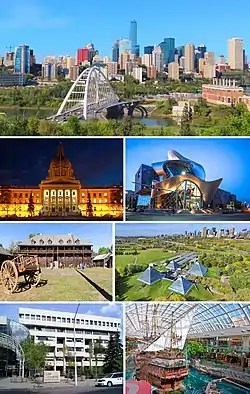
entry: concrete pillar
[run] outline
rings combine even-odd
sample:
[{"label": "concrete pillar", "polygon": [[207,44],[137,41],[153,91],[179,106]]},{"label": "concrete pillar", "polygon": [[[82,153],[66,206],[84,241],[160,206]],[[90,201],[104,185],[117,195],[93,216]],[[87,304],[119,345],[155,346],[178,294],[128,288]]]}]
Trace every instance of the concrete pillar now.
[{"label": "concrete pillar", "polygon": [[225,78],[223,78],[222,81],[222,86],[225,86]]},{"label": "concrete pillar", "polygon": [[228,80],[229,85],[227,86],[231,87],[231,79]]},{"label": "concrete pillar", "polygon": [[49,208],[48,208],[50,212],[51,210],[51,191],[49,188]]},{"label": "concrete pillar", "polygon": [[236,85],[236,80],[234,78],[233,82],[233,86],[235,89]]}]

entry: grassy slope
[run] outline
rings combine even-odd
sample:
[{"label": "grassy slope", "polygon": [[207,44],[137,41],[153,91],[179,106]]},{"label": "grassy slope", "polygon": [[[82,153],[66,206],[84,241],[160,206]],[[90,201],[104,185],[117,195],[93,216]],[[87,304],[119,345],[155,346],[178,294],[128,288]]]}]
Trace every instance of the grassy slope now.
[{"label": "grassy slope", "polygon": [[[17,292],[7,295],[2,290],[0,294],[0,300],[11,301],[105,301],[106,299],[90,284],[79,274],[75,270],[68,268],[63,269],[56,269],[52,270],[46,269],[42,269],[42,281],[47,281],[47,283],[42,286],[34,287],[30,289]],[[106,291],[111,293],[112,283],[112,270],[100,268],[86,268],[84,274],[94,280],[99,286],[104,288]],[[20,277],[18,284],[23,280]]]},{"label": "grassy slope", "polygon": [[124,268],[125,265],[134,263],[136,259],[136,263],[140,265],[145,265],[145,270],[150,263],[156,263],[176,255],[176,253],[163,252],[163,249],[159,249],[155,248],[156,249],[151,249],[140,251],[140,252],[137,256],[131,255],[120,255],[116,256],[116,268],[120,273],[122,268]]}]

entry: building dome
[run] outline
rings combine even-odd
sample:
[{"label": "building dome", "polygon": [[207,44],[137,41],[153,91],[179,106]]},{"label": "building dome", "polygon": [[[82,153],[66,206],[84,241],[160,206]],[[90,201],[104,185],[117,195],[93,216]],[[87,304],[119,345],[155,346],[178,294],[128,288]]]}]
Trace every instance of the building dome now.
[{"label": "building dome", "polygon": [[72,178],[76,179],[75,178],[73,168],[71,163],[69,159],[64,155],[64,151],[62,143],[61,142],[58,148],[57,154],[52,160],[49,167],[47,180],[49,178],[63,177]]}]

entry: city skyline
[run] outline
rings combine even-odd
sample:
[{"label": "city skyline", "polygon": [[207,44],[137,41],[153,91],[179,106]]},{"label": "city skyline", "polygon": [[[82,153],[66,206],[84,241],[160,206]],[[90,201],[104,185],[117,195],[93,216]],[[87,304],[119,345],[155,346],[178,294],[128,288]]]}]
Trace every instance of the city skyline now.
[{"label": "city skyline", "polygon": [[137,171],[142,164],[150,165],[154,162],[167,160],[167,154],[168,150],[173,150],[177,151],[182,155],[202,165],[206,174],[206,181],[211,181],[219,178],[223,178],[220,188],[236,195],[239,201],[250,203],[250,180],[248,176],[248,170],[245,159],[248,157],[248,153],[250,146],[250,142],[245,139],[233,139],[216,139],[209,139],[205,138],[199,139],[192,138],[188,139],[180,138],[175,139],[173,138],[142,138],[144,139],[135,138],[126,140],[126,181],[125,190],[135,190],[134,178]]},{"label": "city skyline", "polygon": [[[129,0],[121,13],[115,1],[111,0],[98,6],[98,11],[95,15],[95,23],[105,29],[105,42],[100,39],[100,29],[92,29],[87,17],[83,22],[86,33],[83,31],[84,38],[78,34],[78,28],[82,15],[87,15],[93,11],[93,6],[89,3],[82,5],[77,3],[78,12],[76,14],[73,0],[72,7],[63,8],[64,0],[60,4],[59,11],[57,2],[52,3],[46,0],[42,3],[26,1],[23,5],[14,0],[11,11],[7,4],[1,4],[0,31],[0,50],[0,54],[4,54],[8,46],[17,46],[24,42],[36,51],[37,60],[41,61],[45,55],[70,55],[75,57],[77,48],[82,48],[89,42],[93,42],[102,56],[111,56],[113,43],[116,39],[129,38],[130,21],[136,20],[138,28],[138,43],[142,49],[149,45],[157,45],[166,37],[175,37],[177,46],[192,43],[196,45],[204,44],[218,56],[223,53],[227,57],[227,42],[229,38],[239,37],[244,39],[245,48],[249,47],[250,43],[247,30],[247,9],[249,5],[244,6],[246,12],[242,14],[240,8],[232,11],[227,6],[223,10],[223,16],[227,21],[227,29],[220,29],[221,14],[214,12],[218,3],[213,0],[204,13],[201,8],[199,2],[195,1],[191,10],[196,26],[192,33],[187,35],[186,25],[188,20],[187,11],[181,13],[177,4],[170,4],[166,5],[164,1],[160,0],[157,5],[159,11],[157,15],[157,23],[153,29],[148,29],[150,19],[147,8],[136,4]],[[165,28],[165,14],[163,10],[167,7],[168,13],[178,13],[178,26],[174,18],[169,19],[167,32]],[[204,24],[213,18],[213,29],[206,32]],[[30,22],[26,24],[26,17],[28,13],[32,15]],[[68,33],[63,35],[63,40],[57,39],[66,29]],[[242,21],[235,27],[237,20]],[[55,29],[58,34],[51,34]],[[6,30],[9,32],[6,38]],[[1,34],[2,29],[5,34]]]},{"label": "city skyline", "polygon": [[36,234],[40,233],[46,235],[63,235],[72,234],[77,236],[81,239],[88,241],[93,244],[93,249],[96,253],[101,246],[110,247],[112,244],[112,225],[104,223],[95,224],[93,223],[83,224],[85,223],[58,224],[52,223],[48,224],[44,223],[37,224],[27,223],[18,224],[6,223],[7,224],[0,223],[0,244],[2,244],[4,248],[8,248],[13,240],[14,242],[25,241],[29,238],[29,234]]},{"label": "city skyline", "polygon": [[133,224],[129,223],[116,225],[116,236],[155,236],[163,234],[184,234],[186,230],[188,233],[196,231],[197,232],[202,231],[202,228],[206,227],[210,229],[214,227],[218,230],[222,229],[227,230],[225,229],[235,228],[236,232],[240,232],[244,229],[248,229],[250,232],[250,226],[244,225],[244,223],[232,223],[228,222],[224,223],[205,223],[179,223],[163,224],[159,223],[155,224],[147,223],[137,224]]}]

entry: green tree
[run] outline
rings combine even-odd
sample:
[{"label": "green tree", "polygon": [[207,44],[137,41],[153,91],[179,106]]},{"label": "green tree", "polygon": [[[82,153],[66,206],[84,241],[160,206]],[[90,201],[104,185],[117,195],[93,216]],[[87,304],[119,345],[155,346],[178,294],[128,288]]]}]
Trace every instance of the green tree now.
[{"label": "green tree", "polygon": [[93,217],[93,208],[91,200],[91,197],[89,192],[87,192],[87,216],[89,217]]},{"label": "green tree", "polygon": [[33,338],[30,337],[21,343],[22,348],[24,352],[26,362],[29,369],[29,370],[40,369],[45,367],[46,361],[46,357],[48,352],[48,348],[45,344],[41,342],[39,343],[35,343]]},{"label": "green tree", "polygon": [[81,123],[77,116],[70,116],[67,121],[65,127],[64,125],[64,130],[68,130],[68,135],[72,135],[74,136],[81,135]]},{"label": "green tree", "polygon": [[95,360],[95,375],[96,381],[98,378],[98,357],[99,355],[103,355],[105,352],[105,348],[102,344],[102,340],[99,338],[95,340],[94,341],[93,352]]},{"label": "green tree", "polygon": [[203,116],[207,117],[211,112],[211,108],[208,106],[207,101],[202,98],[198,99],[194,106],[194,114],[199,116]]},{"label": "green tree", "polygon": [[29,235],[29,239],[30,239],[38,235],[42,235],[39,233],[32,233],[30,234]]},{"label": "green tree", "polygon": [[192,358],[200,355],[204,353],[205,352],[205,348],[203,344],[199,342],[195,341],[192,341],[188,342],[186,347],[187,349],[187,353],[189,358]]},{"label": "green tree", "polygon": [[28,129],[32,136],[33,135],[38,135],[39,125],[40,122],[38,117],[37,116],[33,116],[28,118],[28,126],[27,124]]},{"label": "green tree", "polygon": [[250,287],[250,274],[248,273],[235,273],[233,274],[232,274],[229,280],[230,285],[233,290],[236,291],[240,289],[246,289]]},{"label": "green tree", "polygon": [[89,345],[88,351],[89,355],[89,367],[90,375],[92,375],[92,366],[93,350],[93,344],[92,340],[90,340]]},{"label": "green tree", "polygon": [[182,114],[181,121],[180,135],[186,136],[191,135],[191,128],[190,126],[192,118],[190,111],[190,108],[187,103],[185,103]]},{"label": "green tree", "polygon": [[30,193],[28,205],[28,212],[31,217],[34,215],[35,210],[35,206],[33,198],[32,193]]},{"label": "green tree", "polygon": [[104,254],[109,252],[110,250],[110,248],[108,247],[100,247],[98,251],[98,254]]},{"label": "green tree", "polygon": [[118,332],[113,335],[111,335],[108,344],[106,351],[103,368],[103,370],[105,374],[115,372],[119,372],[123,370],[123,350],[121,340]]}]

